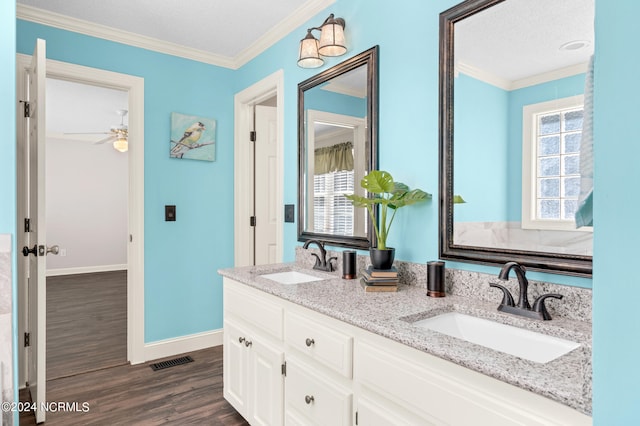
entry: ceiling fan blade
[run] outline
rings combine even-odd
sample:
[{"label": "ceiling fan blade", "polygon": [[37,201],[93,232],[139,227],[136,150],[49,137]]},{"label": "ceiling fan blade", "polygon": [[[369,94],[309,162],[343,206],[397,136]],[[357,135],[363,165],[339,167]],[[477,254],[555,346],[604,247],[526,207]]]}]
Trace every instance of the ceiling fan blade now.
[{"label": "ceiling fan blade", "polygon": [[96,145],[101,144],[102,144],[113,141],[117,139],[117,135],[112,135],[97,141],[93,143]]}]

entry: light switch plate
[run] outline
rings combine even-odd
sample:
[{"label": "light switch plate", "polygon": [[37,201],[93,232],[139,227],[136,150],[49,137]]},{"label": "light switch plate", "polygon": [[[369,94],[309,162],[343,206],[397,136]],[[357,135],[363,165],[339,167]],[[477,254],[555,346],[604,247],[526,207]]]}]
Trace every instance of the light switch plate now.
[{"label": "light switch plate", "polygon": [[287,204],[285,205],[284,216],[284,222],[288,223],[292,223],[295,222],[294,214],[295,208],[296,207],[292,204]]},{"label": "light switch plate", "polygon": [[176,206],[174,205],[165,205],[165,221],[176,221]]}]

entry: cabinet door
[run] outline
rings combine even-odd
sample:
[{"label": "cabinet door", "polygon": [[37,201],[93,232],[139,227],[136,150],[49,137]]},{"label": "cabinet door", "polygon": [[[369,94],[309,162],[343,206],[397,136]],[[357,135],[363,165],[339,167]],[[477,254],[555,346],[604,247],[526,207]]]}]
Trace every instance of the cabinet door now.
[{"label": "cabinet door", "polygon": [[224,398],[242,415],[247,417],[247,352],[244,344],[247,334],[246,330],[238,327],[232,322],[224,320],[223,374]]},{"label": "cabinet door", "polygon": [[313,372],[318,368],[288,357],[285,396],[285,408],[287,424],[311,424],[321,426],[327,425],[338,426],[347,426],[352,424],[352,392],[348,389],[322,375]]},{"label": "cabinet door", "polygon": [[284,396],[284,377],[282,373],[282,365],[284,361],[284,352],[268,344],[261,339],[251,336],[250,344],[247,348],[249,361],[248,388],[251,393],[251,407],[248,419],[252,425],[279,425],[283,424]]}]

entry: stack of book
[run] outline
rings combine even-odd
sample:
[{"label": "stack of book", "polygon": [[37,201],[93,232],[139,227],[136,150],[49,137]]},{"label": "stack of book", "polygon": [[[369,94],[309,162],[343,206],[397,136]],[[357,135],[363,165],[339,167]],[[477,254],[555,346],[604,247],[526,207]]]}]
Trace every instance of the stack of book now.
[{"label": "stack of book", "polygon": [[370,265],[367,268],[362,270],[361,284],[366,292],[393,292],[397,291],[398,284],[399,282],[397,269],[394,267],[385,270],[375,269]]}]

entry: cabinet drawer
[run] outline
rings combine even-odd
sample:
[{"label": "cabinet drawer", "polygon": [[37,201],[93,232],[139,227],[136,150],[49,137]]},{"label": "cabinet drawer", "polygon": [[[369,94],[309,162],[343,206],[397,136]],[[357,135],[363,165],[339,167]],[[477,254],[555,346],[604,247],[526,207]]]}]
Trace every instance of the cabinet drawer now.
[{"label": "cabinet drawer", "polygon": [[341,385],[328,379],[324,376],[315,373],[310,365],[291,358],[287,361],[287,370],[285,390],[285,424],[307,424],[339,426],[340,425],[352,425],[352,392]]},{"label": "cabinet drawer", "polygon": [[259,291],[246,288],[239,288],[241,285],[225,278],[224,283],[224,307],[225,315],[230,313],[281,341],[283,338],[283,307],[270,301],[266,295],[261,295]]},{"label": "cabinet drawer", "polygon": [[287,312],[285,318],[285,343],[301,351],[313,359],[335,371],[347,378],[352,378],[352,368],[353,338],[316,320],[304,317],[295,313]]}]

